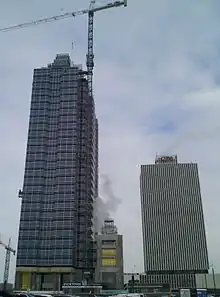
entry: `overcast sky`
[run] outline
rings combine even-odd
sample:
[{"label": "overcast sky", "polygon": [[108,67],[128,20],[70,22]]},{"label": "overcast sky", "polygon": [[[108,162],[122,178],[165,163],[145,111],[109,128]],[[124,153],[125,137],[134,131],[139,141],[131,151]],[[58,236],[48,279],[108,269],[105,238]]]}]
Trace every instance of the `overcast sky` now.
[{"label": "overcast sky", "polygon": [[[177,153],[180,162],[198,162],[206,226],[210,262],[220,272],[220,238],[219,234],[220,218],[219,214],[220,202],[219,196],[220,190],[220,159],[218,154],[220,147],[220,124],[218,118],[220,111],[220,21],[219,14],[220,4],[219,0],[128,0],[128,7],[114,9],[96,14],[95,25],[95,96],[97,113],[100,125],[100,173],[108,175],[111,179],[115,195],[122,201],[116,213],[112,215],[116,220],[120,233],[124,234],[125,271],[132,271],[136,265],[136,271],[143,271],[143,265],[139,186],[139,178],[140,164],[154,163],[156,153]],[[57,53],[69,53],[76,64],[84,64],[87,47],[87,19],[84,15],[75,18],[0,34],[0,140],[0,232],[6,242],[11,235],[15,248],[17,240],[20,204],[17,194],[18,189],[22,188],[33,68],[47,65],[52,61]],[[23,22],[73,11],[88,7],[88,0],[19,0],[19,6],[17,0],[0,0],[0,28]],[[3,275],[4,250],[0,248],[0,281]],[[12,280],[15,262],[14,258],[11,273]],[[103,0],[98,2],[107,4],[108,0]]]}]

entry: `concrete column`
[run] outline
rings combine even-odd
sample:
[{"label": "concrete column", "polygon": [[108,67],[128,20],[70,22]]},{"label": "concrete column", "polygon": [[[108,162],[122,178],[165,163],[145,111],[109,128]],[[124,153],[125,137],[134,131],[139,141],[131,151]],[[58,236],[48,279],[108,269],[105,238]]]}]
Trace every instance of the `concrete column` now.
[{"label": "concrete column", "polygon": [[61,289],[60,287],[61,285],[61,275],[59,272],[57,276],[58,277],[57,281],[58,287],[58,291],[62,290]]},{"label": "concrete column", "polygon": [[56,291],[60,291],[60,274],[58,273],[54,273],[53,280],[53,290]]},{"label": "concrete column", "polygon": [[36,281],[35,286],[36,290],[38,291],[39,290],[40,291],[41,290],[41,286],[42,280],[41,274],[36,274],[35,283]]}]

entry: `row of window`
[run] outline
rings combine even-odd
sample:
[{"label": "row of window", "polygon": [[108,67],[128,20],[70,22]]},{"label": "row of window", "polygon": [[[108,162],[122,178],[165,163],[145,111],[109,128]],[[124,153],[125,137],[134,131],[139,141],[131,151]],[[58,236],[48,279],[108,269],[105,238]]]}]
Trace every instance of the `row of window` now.
[{"label": "row of window", "polygon": [[[23,190],[25,194],[23,194],[23,199],[24,199],[29,202],[33,201],[34,197],[35,199],[35,194],[39,195],[40,194],[47,196],[48,195],[57,195],[59,192],[60,191],[63,193],[72,194],[77,196],[82,198],[80,199],[91,198],[94,196],[94,192],[93,192],[96,186],[94,182],[89,189],[87,186],[86,188],[82,186],[70,186],[69,184],[68,188],[62,187],[64,188],[60,187],[58,190],[55,186],[44,189],[46,188],[43,186],[41,187],[37,186],[27,187],[23,187]],[[39,201],[43,201],[43,197],[42,199]],[[30,191],[25,191],[28,190]]]},{"label": "row of window", "polygon": [[[80,238],[76,238],[76,234],[78,236],[76,232],[72,232],[72,238],[68,239],[57,238],[59,237],[57,235],[51,238],[50,237],[50,233],[47,234],[47,237],[29,238],[25,240],[19,236],[19,239],[18,248],[21,253],[24,250],[30,250],[35,251],[40,249],[43,250],[50,250],[51,248],[56,249],[64,249],[68,250],[69,249],[73,249],[73,247],[77,245],[78,249],[84,249],[86,240],[85,239],[85,234]],[[38,235],[41,236],[41,233]]]},{"label": "row of window", "polygon": [[[54,196],[54,202],[62,201],[66,196],[69,196],[74,195],[76,190],[74,186],[74,188],[67,187],[69,188],[61,189],[59,187],[59,192],[57,188],[54,188],[54,190],[50,192],[45,193],[45,187],[43,186],[39,188],[38,186],[36,190],[35,187],[31,186],[32,187],[27,187],[23,189],[23,199],[25,199],[29,202],[34,201],[32,200],[39,201],[43,201],[45,200],[47,196]],[[59,196],[60,198],[60,199],[58,198]]]},{"label": "row of window", "polygon": [[39,125],[36,123],[35,123],[29,127],[29,134],[31,134],[30,137],[33,138],[35,137],[34,134],[41,134],[42,136],[45,135],[45,137],[49,137],[52,138],[53,133],[54,135],[54,130],[56,130],[56,129],[60,131],[61,130],[67,129],[71,130],[75,128],[76,130],[77,126],[77,118],[76,116],[72,118],[72,120],[67,123],[64,122],[60,123],[59,120],[53,121],[45,121],[45,123],[40,123]]},{"label": "row of window", "polygon": [[41,210],[40,212],[34,211],[22,211],[21,214],[21,226],[24,222],[25,225],[27,222],[27,221],[31,221],[40,219],[41,221],[45,220],[49,220],[49,219],[53,220],[53,219],[61,221],[64,220],[68,220],[74,217],[76,211],[76,207],[74,211],[74,208],[73,211],[68,211],[66,210],[62,212],[61,211],[60,209],[57,209],[53,211],[48,211],[43,212],[41,208]]},{"label": "row of window", "polygon": [[[53,185],[47,186],[46,187],[46,183],[37,184],[39,183],[28,184],[24,183],[23,190],[24,194],[25,192],[25,197],[28,197],[31,193],[37,193],[42,192],[47,195],[50,194],[56,194],[60,192],[66,193],[77,194],[77,190],[81,192],[79,193],[82,195],[87,193],[91,188],[86,185],[82,182],[77,184],[67,183],[59,184],[58,186],[55,182]],[[82,176],[82,179],[86,180],[86,176]],[[77,186],[78,184],[78,188]]]},{"label": "row of window", "polygon": [[26,200],[28,199],[23,200],[22,211],[20,212],[25,213],[33,211],[35,212],[39,211],[47,213],[50,212],[63,210],[64,214],[65,212],[69,213],[71,211],[75,211],[74,207],[77,203],[78,206],[82,206],[89,207],[88,202],[87,204],[88,199],[94,199],[94,195],[88,191],[88,195],[84,196],[81,195],[76,197],[76,195],[67,201],[63,202],[63,201],[60,202],[57,198],[56,202],[54,199],[47,200],[46,198],[38,201],[37,202],[33,200]]},{"label": "row of window", "polygon": [[[64,144],[60,138],[57,140],[58,139],[46,138],[44,140],[44,143],[41,143],[41,141],[37,143],[33,143],[35,144],[29,142],[28,145],[28,151],[29,149],[32,150],[32,149],[35,150],[44,151],[51,148],[55,148],[60,152],[72,152],[75,146],[73,146],[73,139],[71,139],[71,142],[64,142]],[[36,139],[35,137],[34,140]]]},{"label": "row of window", "polygon": [[103,260],[102,258],[102,266],[116,266],[116,259],[108,259],[104,258]]},{"label": "row of window", "polygon": [[[40,68],[35,68],[34,71],[34,79],[44,79],[47,77],[56,77],[60,75],[62,75],[63,78],[68,79],[74,80],[76,76],[81,68],[81,66],[80,65],[76,65],[70,66],[70,63],[66,64],[68,65],[68,67],[63,69],[59,68],[55,68],[55,64],[57,61],[57,60],[63,58],[59,56],[57,56],[53,64],[49,64],[48,67]],[[65,56],[66,61],[69,62],[69,57],[67,56]]]},{"label": "row of window", "polygon": [[[40,177],[43,175],[49,176],[54,174],[55,171],[56,175],[61,177],[68,176],[73,176],[77,173],[76,172],[75,168],[58,168],[54,166],[54,168],[52,168],[49,166],[46,168],[38,169],[30,168],[26,168],[25,170],[25,174],[29,177],[33,176],[34,177]],[[52,164],[48,164],[46,165],[50,165]]]},{"label": "row of window", "polygon": [[[31,115],[42,114],[47,113],[49,117],[48,119],[57,119],[65,117],[65,115],[69,117],[72,116],[79,115],[77,108],[75,108],[73,109],[70,105],[68,106],[61,106],[60,104],[56,103],[57,104],[53,104],[42,106],[44,105],[35,106],[37,105],[32,106],[30,110],[31,114]],[[52,116],[52,117],[49,116],[53,115]],[[87,117],[84,118],[87,119]]]},{"label": "row of window", "polygon": [[65,256],[59,258],[55,257],[51,258],[49,257],[45,257],[45,259],[33,257],[32,258],[27,255],[25,258],[25,254],[22,258],[18,258],[17,261],[17,265],[20,266],[59,266],[72,266],[73,261],[72,257],[70,258],[65,258]]},{"label": "row of window", "polygon": [[[47,229],[46,231],[43,225],[38,227],[40,228],[32,230],[30,229],[20,229],[19,234],[19,240],[38,240],[39,238],[39,234],[43,236],[46,236],[48,233]],[[50,230],[50,234],[51,238],[60,238],[64,237],[68,238],[71,234],[75,234],[75,226],[72,226],[72,227],[68,229],[63,227],[63,229],[59,226],[61,225],[57,225],[56,228],[53,226],[51,226]]]},{"label": "row of window", "polygon": [[36,260],[35,258],[31,259],[27,258],[22,259],[18,259],[17,265],[20,266],[56,266],[72,266],[72,259],[63,258],[59,259],[57,259],[56,257],[53,259],[38,259]]},{"label": "row of window", "polygon": [[[59,137],[63,135],[67,137],[71,137],[76,136],[77,138],[77,132],[79,132],[77,128],[75,126],[69,127],[71,128],[63,127],[61,128],[57,126],[54,126],[52,130],[51,126],[50,129],[46,129],[40,130],[41,129],[31,130],[30,129],[29,134],[31,138],[38,138],[38,137],[42,138],[43,135],[45,135],[49,134],[50,136],[54,135],[54,138]],[[81,134],[82,136],[87,137],[86,136],[86,132],[84,135],[82,135],[82,131]]]},{"label": "row of window", "polygon": [[[49,203],[50,205],[50,203],[57,206],[58,207],[65,208],[65,206],[69,206],[73,203],[75,202],[75,196],[73,193],[69,194],[64,193],[60,194],[58,193],[56,194],[52,193],[54,194],[42,195],[36,195],[32,197],[29,198],[33,198],[29,200],[25,199],[23,199],[22,209],[23,208],[32,208],[30,207],[36,208],[41,206],[42,207],[43,207]],[[78,197],[78,200],[82,199],[82,197]]]},{"label": "row of window", "polygon": [[[62,163],[57,160],[53,160],[53,159],[49,161],[47,160],[37,160],[31,161],[33,160],[27,160],[26,163],[26,169],[42,170],[53,169],[59,170],[59,168],[64,169],[68,169],[66,170],[72,169],[76,170],[77,166],[76,168],[75,163],[74,165],[75,160],[72,160],[70,161],[66,159],[64,163],[63,161]],[[81,161],[80,166],[86,165],[86,159]],[[84,160],[84,164],[83,162]]]},{"label": "row of window", "polygon": [[36,229],[36,230],[42,226],[46,227],[44,228],[51,228],[58,229],[60,228],[59,225],[62,224],[64,230],[67,229],[69,230],[73,228],[75,223],[75,219],[73,216],[72,219],[68,218],[67,219],[59,218],[61,219],[53,218],[48,218],[36,220],[21,221],[20,223],[20,227],[21,231],[23,228],[23,232],[25,232],[29,230],[31,230],[31,232]]},{"label": "row of window", "polygon": [[[52,185],[56,184],[57,187],[61,186],[65,184],[70,185],[68,184],[73,183],[77,181],[77,176],[78,170],[75,169],[75,172],[67,175],[60,175],[59,172],[55,171],[49,173],[46,171],[42,172],[42,176],[38,176],[40,175],[38,174],[35,175],[34,173],[31,175],[26,173],[25,178],[25,184],[32,185],[39,184]],[[91,171],[91,169],[80,168],[79,170],[79,174],[84,177],[85,175]],[[73,162],[74,167],[76,168],[75,164]]]},{"label": "row of window", "polygon": [[72,121],[74,117],[73,118],[73,114],[75,114],[75,113],[74,109],[72,112],[70,109],[69,113],[65,114],[57,112],[58,113],[48,113],[45,109],[45,114],[42,109],[42,113],[34,113],[30,114],[30,123],[33,124],[45,122],[52,121],[63,120],[64,122],[69,120]]},{"label": "row of window", "polygon": [[[38,119],[38,121],[42,121],[41,117],[46,117],[48,118],[54,116],[52,117],[58,118],[59,116],[66,117],[72,117],[72,118],[76,117],[77,113],[76,110],[67,109],[63,109],[59,110],[57,109],[49,111],[48,109],[43,109],[41,110],[37,109],[35,110],[31,110],[30,116],[30,120],[31,122],[33,117],[37,117]],[[45,118],[43,119],[46,120]],[[86,121],[86,118],[85,119]],[[86,125],[86,122],[85,123]]]},{"label": "row of window", "polygon": [[53,145],[48,146],[46,142],[45,145],[38,145],[40,144],[35,145],[30,143],[28,144],[27,155],[27,156],[32,155],[37,153],[46,155],[49,154],[58,154],[62,156],[63,155],[67,154],[71,154],[71,155],[75,154],[75,157],[78,157],[82,153],[79,149],[77,145],[73,143],[73,141],[72,140],[71,145],[67,145],[67,144],[61,146],[60,143],[56,143],[52,146]]},{"label": "row of window", "polygon": [[78,88],[79,83],[78,82],[76,76],[71,79],[72,80],[60,79],[62,78],[58,76],[50,79],[47,77],[47,79],[43,80],[35,79],[35,76],[34,78],[32,86],[33,86],[33,90],[52,90],[56,88],[60,89],[64,88],[68,88],[73,89],[73,88],[77,90]]},{"label": "row of window", "polygon": [[[67,208],[71,206],[76,200],[75,201],[76,196],[74,194],[70,195],[63,195],[62,199],[60,199],[60,195],[59,194],[55,196],[52,194],[50,195],[45,195],[34,197],[30,197],[34,199],[30,200],[26,200],[28,199],[23,200],[22,209],[22,210],[29,209],[34,209],[47,207],[47,205],[56,206],[54,207],[61,208]],[[77,197],[77,202],[83,199],[83,197]]]},{"label": "row of window", "polygon": [[[33,88],[32,91],[32,98],[36,98],[36,100],[40,97],[51,97],[54,99],[55,99],[54,97],[57,97],[57,102],[60,102],[60,97],[73,97],[74,99],[80,96],[81,95],[78,90],[74,88],[70,88],[66,87],[67,88],[61,87],[63,88]],[[85,91],[83,95],[84,95],[85,98],[87,96],[87,92]],[[48,98],[47,101],[48,103]]]},{"label": "row of window", "polygon": [[76,164],[72,163],[74,167],[73,167],[75,170],[68,174],[64,172],[61,175],[59,171],[55,169],[48,172],[47,170],[41,170],[41,175],[40,177],[39,171],[35,173],[35,171],[29,172],[25,172],[25,183],[28,183],[29,180],[32,184],[34,180],[37,184],[40,181],[44,183],[46,183],[50,184],[54,182],[55,181],[61,184],[75,181],[79,172],[80,175],[80,173],[84,175],[84,173],[92,171],[90,170],[92,169],[79,168],[79,170],[76,170]]},{"label": "row of window", "polygon": [[65,121],[63,122],[70,121],[70,122],[75,118],[72,115],[72,113],[66,114],[57,113],[53,114],[49,113],[41,114],[36,114],[32,113],[34,114],[30,114],[30,124],[34,124],[38,123],[47,122],[45,123],[52,121]]},{"label": "row of window", "polygon": [[43,99],[48,101],[42,101],[38,100],[43,98],[39,96],[40,97],[36,98],[38,96],[34,96],[36,97],[32,98],[36,100],[32,100],[31,105],[31,107],[36,108],[42,108],[42,106],[48,106],[53,105],[58,103],[59,104],[61,108],[68,108],[72,109],[77,108],[79,104],[78,103],[78,98],[75,98],[71,96],[71,98],[67,97],[68,98],[59,98],[59,102],[54,102],[54,98],[49,96],[44,97]]},{"label": "row of window", "polygon": [[47,203],[49,204],[41,205],[43,204],[39,205],[34,204],[30,205],[26,205],[25,207],[22,207],[22,211],[21,216],[27,217],[26,216],[30,213],[35,212],[33,213],[42,212],[60,212],[67,213],[71,210],[75,211],[75,201],[70,203],[64,204],[62,206],[58,206],[58,204],[55,204],[51,202]]},{"label": "row of window", "polygon": [[59,103],[61,102],[56,100],[54,104],[50,104],[42,103],[38,105],[34,104],[31,108],[30,118],[30,122],[48,121],[53,120],[51,121],[58,120],[64,120],[66,119],[71,120],[73,114],[76,114],[80,116],[85,119],[93,119],[94,115],[92,111],[86,110],[85,107],[82,111],[82,107],[79,104],[73,108],[69,107],[69,104],[64,106]]},{"label": "row of window", "polygon": [[[61,203],[57,202],[58,203],[53,202],[53,200],[48,201],[48,203],[45,199],[43,202],[33,203],[36,201],[28,201],[28,203],[23,204],[22,209],[22,213],[32,212],[32,211],[36,212],[40,211],[39,212],[45,211],[44,212],[52,211],[65,212],[69,212],[70,210],[75,211],[75,207],[76,203],[79,205],[83,205],[74,198],[70,200],[65,203]],[[85,203],[85,207],[88,207],[88,204],[83,201],[82,203]],[[84,201],[84,197],[80,197],[83,198]]]},{"label": "row of window", "polygon": [[46,158],[52,156],[67,157],[72,156],[70,157],[78,158],[78,157],[86,159],[90,159],[94,160],[95,148],[92,152],[91,150],[92,148],[90,144],[86,139],[87,138],[78,139],[74,137],[75,141],[73,143],[73,138],[72,141],[71,146],[69,145],[65,145],[60,146],[59,144],[53,146],[49,146],[39,145],[39,141],[38,143],[34,145],[29,142],[28,145],[27,153],[26,157],[29,158],[37,158],[37,156],[40,161],[42,157]]},{"label": "row of window", "polygon": [[[34,226],[35,225],[39,225],[39,221],[41,223],[45,223],[45,227],[46,227],[48,223],[50,225],[52,224],[54,225],[60,223],[64,223],[66,227],[68,223],[71,227],[74,221],[74,210],[66,215],[66,212],[60,213],[60,210],[57,210],[57,212],[49,212],[51,213],[45,212],[25,212],[21,213],[21,218],[20,227],[30,225]],[[76,213],[76,208],[75,210],[75,215]],[[70,223],[71,221],[71,225]]]},{"label": "row of window", "polygon": [[46,149],[48,146],[48,144],[50,148],[53,141],[54,145],[54,146],[58,147],[58,144],[61,148],[61,149],[65,147],[68,149],[70,149],[78,145],[82,142],[88,147],[89,147],[91,143],[87,140],[89,140],[87,136],[80,137],[78,132],[74,134],[74,135],[70,137],[65,134],[66,135],[60,135],[56,137],[53,138],[45,137],[42,135],[41,135],[38,137],[29,137],[28,140],[28,146],[31,145],[36,146],[40,146]]},{"label": "row of window", "polygon": [[68,122],[61,122],[57,121],[50,123],[52,122],[38,123],[34,124],[29,126],[29,133],[34,133],[41,132],[41,133],[46,131],[48,132],[52,130],[53,129],[62,130],[66,129],[69,130],[76,129],[77,120],[72,120]]},{"label": "row of window", "polygon": [[[65,99],[64,100],[61,98],[65,96],[60,96],[57,98],[55,98],[59,100],[58,101],[57,103],[62,107],[76,110],[79,109],[78,99],[78,95],[74,94],[76,95],[66,96],[64,97],[68,99]],[[40,106],[39,107],[45,106],[46,107],[51,104],[51,101],[49,100],[53,99],[54,101],[54,97],[50,99],[50,96],[36,96],[32,97],[31,105],[34,107]],[[62,117],[62,114],[60,114],[60,117]],[[70,97],[71,99],[70,101],[69,99]]]},{"label": "row of window", "polygon": [[64,249],[69,250],[67,249],[72,249],[73,243],[73,238],[63,239],[65,238],[57,238],[57,237],[53,239],[49,238],[50,237],[50,233],[46,234],[49,236],[45,237],[41,237],[41,235],[38,240],[33,241],[27,240],[20,240],[19,243],[18,247],[22,250],[24,249],[29,250],[45,250],[51,249],[51,246],[53,246],[53,250],[56,249]]}]

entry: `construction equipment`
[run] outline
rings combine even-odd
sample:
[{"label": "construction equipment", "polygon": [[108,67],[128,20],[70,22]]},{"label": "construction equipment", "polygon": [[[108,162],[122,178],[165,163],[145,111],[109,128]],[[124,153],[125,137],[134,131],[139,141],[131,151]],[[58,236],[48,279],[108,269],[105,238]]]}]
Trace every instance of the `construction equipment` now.
[{"label": "construction equipment", "polygon": [[94,14],[95,12],[104,10],[109,9],[114,7],[118,7],[122,6],[127,7],[127,0],[120,1],[116,1],[100,6],[94,7],[95,3],[95,0],[91,0],[89,8],[90,9],[86,9],[64,14],[41,19],[34,21],[24,23],[0,29],[0,32],[5,32],[13,30],[18,29],[24,28],[36,25],[48,23],[55,21],[77,16],[80,15],[88,14],[88,49],[86,57],[87,75],[88,81],[89,95],[93,97],[93,80],[94,58],[93,48],[94,18]]},{"label": "construction equipment", "polygon": [[9,274],[10,260],[11,253],[13,253],[14,256],[16,252],[11,246],[11,239],[10,237],[8,245],[2,242],[1,237],[0,239],[0,245],[1,245],[5,248],[6,252],[5,262],[4,273],[4,285],[3,290],[6,290],[7,285],[8,281]]}]

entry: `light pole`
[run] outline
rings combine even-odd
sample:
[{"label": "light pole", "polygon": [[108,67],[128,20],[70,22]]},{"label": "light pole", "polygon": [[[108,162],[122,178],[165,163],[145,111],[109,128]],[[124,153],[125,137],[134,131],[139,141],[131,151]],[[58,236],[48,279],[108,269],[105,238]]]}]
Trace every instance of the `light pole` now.
[{"label": "light pole", "polygon": [[135,291],[135,281],[134,277],[136,266],[135,264],[132,270],[132,293],[136,292]]},{"label": "light pole", "polygon": [[132,270],[132,274],[134,274],[136,270],[136,265],[134,265]]},{"label": "light pole", "polygon": [[207,291],[207,275],[206,274],[204,275],[205,279],[205,287]]},{"label": "light pole", "polygon": [[210,267],[212,270],[213,283],[214,295],[215,297],[216,295],[216,285],[215,274],[214,265],[212,264],[211,263]]}]

